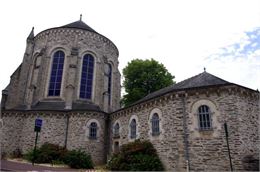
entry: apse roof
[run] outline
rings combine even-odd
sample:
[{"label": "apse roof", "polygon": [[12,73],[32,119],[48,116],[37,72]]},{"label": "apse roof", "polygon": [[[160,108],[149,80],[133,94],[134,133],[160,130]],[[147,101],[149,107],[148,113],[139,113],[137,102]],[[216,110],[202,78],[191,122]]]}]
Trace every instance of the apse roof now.
[{"label": "apse roof", "polygon": [[215,86],[228,85],[233,84],[229,82],[224,80],[204,71],[204,72],[192,77],[180,82],[170,86],[166,87],[147,95],[147,96],[141,99],[135,103],[133,104],[135,104],[154,98],[160,96],[169,92],[175,91],[179,91],[189,89],[206,87],[213,86]]},{"label": "apse roof", "polygon": [[96,33],[97,33],[97,32],[81,20],[75,22],[73,22],[69,24],[59,27],[62,28],[74,28],[81,29],[89,31]]}]

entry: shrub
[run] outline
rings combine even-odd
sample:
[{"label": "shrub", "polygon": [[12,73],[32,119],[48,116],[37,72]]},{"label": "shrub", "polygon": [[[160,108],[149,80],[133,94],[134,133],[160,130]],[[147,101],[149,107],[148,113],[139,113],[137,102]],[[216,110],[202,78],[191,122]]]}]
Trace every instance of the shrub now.
[{"label": "shrub", "polygon": [[43,163],[60,164],[64,164],[64,163],[68,165],[72,168],[82,168],[93,169],[93,164],[91,158],[91,156],[80,150],[75,150],[69,151],[66,149],[58,145],[48,143],[44,143],[42,146],[34,151],[33,149],[27,152],[24,156],[25,159],[31,162],[32,162],[34,157],[34,163]]},{"label": "shrub", "polygon": [[65,163],[71,167],[71,168],[75,168],[77,169],[82,168],[89,169],[93,169],[93,164],[91,158],[91,156],[80,150],[71,150],[73,151],[69,151],[65,157]]},{"label": "shrub", "polygon": [[[33,161],[34,155],[34,150],[32,150],[34,149],[30,150],[23,156],[24,158],[25,159],[31,162]],[[35,158],[36,160],[38,156],[39,158],[39,153],[40,153],[39,149],[36,149],[35,152]]]},{"label": "shrub", "polygon": [[52,163],[52,161],[57,161],[55,160],[62,161],[63,161],[65,156],[67,152],[67,150],[65,148],[58,145],[47,143],[45,143],[40,147],[39,152],[40,150],[39,156],[37,160],[38,161],[41,163]]},{"label": "shrub", "polygon": [[158,156],[155,149],[152,144],[148,141],[144,141],[136,140],[137,141],[124,145],[123,144],[119,153],[113,155],[111,159],[108,163],[107,165],[108,169],[112,170],[127,171],[160,171],[164,170],[163,165]]}]

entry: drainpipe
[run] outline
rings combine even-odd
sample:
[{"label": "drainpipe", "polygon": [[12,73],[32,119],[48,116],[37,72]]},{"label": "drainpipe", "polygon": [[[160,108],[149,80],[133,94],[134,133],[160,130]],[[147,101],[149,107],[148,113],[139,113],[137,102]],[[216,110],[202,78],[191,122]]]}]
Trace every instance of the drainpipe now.
[{"label": "drainpipe", "polygon": [[182,100],[183,117],[183,124],[184,140],[185,153],[185,157],[187,170],[188,172],[190,168],[189,154],[188,139],[188,134],[187,119],[186,106],[185,93],[180,95]]},{"label": "drainpipe", "polygon": [[69,113],[67,113],[66,116],[66,124],[65,137],[64,148],[67,148],[68,132],[69,126]]},{"label": "drainpipe", "polygon": [[111,140],[110,135],[110,125],[111,127],[110,122],[111,122],[110,115],[108,114],[103,114],[106,116],[105,119],[105,123],[104,138],[104,162],[108,162],[106,161],[108,160],[110,151],[111,143],[110,138]]}]

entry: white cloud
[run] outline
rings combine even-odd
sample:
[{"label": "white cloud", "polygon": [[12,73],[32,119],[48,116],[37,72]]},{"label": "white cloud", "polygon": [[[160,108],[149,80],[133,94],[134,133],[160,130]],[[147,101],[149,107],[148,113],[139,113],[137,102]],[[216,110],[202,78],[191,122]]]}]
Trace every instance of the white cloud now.
[{"label": "white cloud", "polygon": [[[79,14],[83,13],[83,21],[97,31],[110,39],[115,43],[119,50],[119,55],[120,69],[126,66],[131,59],[138,58],[152,58],[163,63],[172,74],[176,76],[176,80],[180,81],[197,74],[203,71],[203,67],[206,66],[208,71],[222,78],[229,79],[233,82],[242,83],[247,87],[260,88],[258,80],[248,82],[239,76],[250,75],[253,73],[257,73],[257,69],[252,68],[254,63],[258,63],[257,51],[250,52],[248,58],[241,61],[232,59],[232,56],[222,59],[204,60],[212,54],[219,53],[219,48],[224,47],[230,48],[229,53],[238,55],[237,52],[243,52],[249,43],[244,40],[257,39],[252,35],[248,35],[244,32],[260,26],[260,1],[256,0],[220,0],[216,1],[200,0],[193,1],[185,0],[181,1],[165,0],[161,1],[157,0],[127,0],[123,1],[119,0],[97,0],[93,1],[83,0],[71,1],[57,0],[53,1],[49,0],[42,1],[36,0],[30,0],[24,1],[16,0],[0,1],[0,17],[1,23],[0,42],[1,50],[0,77],[0,88],[2,89],[8,84],[10,76],[22,61],[22,57],[25,49],[25,40],[30,31],[32,26],[35,26],[36,34],[41,31],[50,28],[64,25],[79,19]],[[228,46],[238,42],[242,50],[236,51],[236,47],[228,47]],[[232,78],[228,69],[230,66],[235,73]],[[260,48],[258,43],[254,48]],[[260,33],[260,29],[256,32]],[[251,57],[252,61],[248,61]],[[238,79],[233,80],[234,77]]]}]

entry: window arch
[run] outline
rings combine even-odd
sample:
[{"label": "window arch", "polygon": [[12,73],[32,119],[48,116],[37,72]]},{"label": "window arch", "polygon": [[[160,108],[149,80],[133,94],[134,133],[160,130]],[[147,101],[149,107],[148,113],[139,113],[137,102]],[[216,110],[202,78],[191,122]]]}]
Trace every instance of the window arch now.
[{"label": "window arch", "polygon": [[119,132],[120,128],[120,126],[118,122],[114,125],[114,138],[119,138],[120,136]]},{"label": "window arch", "polygon": [[135,139],[137,136],[137,131],[136,127],[137,129],[137,124],[135,119],[132,119],[130,123],[130,137],[131,139]]},{"label": "window arch", "polygon": [[98,130],[97,123],[95,122],[91,122],[89,128],[89,139],[97,139],[97,128]]},{"label": "window arch", "polygon": [[92,93],[93,78],[94,68],[94,57],[92,55],[88,54],[86,54],[85,56],[84,54],[82,65],[81,79],[80,86],[80,98],[87,99],[91,99]]},{"label": "window arch", "polygon": [[62,79],[63,73],[64,60],[65,56],[64,52],[59,50],[54,53],[53,58],[51,72],[49,85],[48,96],[60,96],[61,88]]},{"label": "window arch", "polygon": [[160,133],[160,122],[159,115],[156,113],[155,112],[152,116],[151,122],[152,128],[152,135],[159,135]]},{"label": "window arch", "polygon": [[201,105],[198,109],[198,117],[199,129],[202,130],[208,130],[212,129],[212,125],[211,116],[210,108],[206,105]]}]

